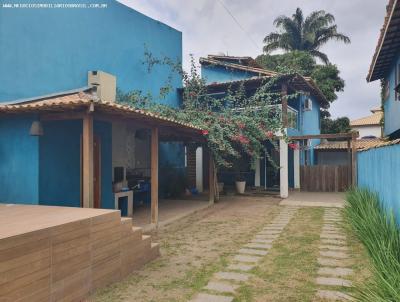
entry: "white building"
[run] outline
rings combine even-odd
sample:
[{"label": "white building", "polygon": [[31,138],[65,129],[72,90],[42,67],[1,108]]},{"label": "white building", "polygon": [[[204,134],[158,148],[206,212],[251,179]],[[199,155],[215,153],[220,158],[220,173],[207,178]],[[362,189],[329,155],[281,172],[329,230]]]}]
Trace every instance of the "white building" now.
[{"label": "white building", "polygon": [[372,115],[354,120],[350,121],[350,126],[353,131],[358,131],[359,133],[359,138],[363,138],[372,137],[381,138],[382,136],[382,129],[381,120],[383,116],[383,111],[379,108],[371,109]]}]

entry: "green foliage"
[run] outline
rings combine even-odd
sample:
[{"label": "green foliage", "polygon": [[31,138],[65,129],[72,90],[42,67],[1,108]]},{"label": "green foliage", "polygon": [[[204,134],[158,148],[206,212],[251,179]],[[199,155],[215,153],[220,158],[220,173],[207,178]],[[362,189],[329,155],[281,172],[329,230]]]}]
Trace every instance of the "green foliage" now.
[{"label": "green foliage", "polygon": [[348,192],[346,196],[346,202],[345,213],[359,239],[366,248],[371,260],[373,268],[373,277],[367,285],[359,290],[358,301],[374,301],[378,302],[391,301],[400,301],[400,231],[393,215],[393,212],[383,209],[379,201],[378,196],[364,189],[353,189]]},{"label": "green foliage", "polygon": [[285,71],[285,73],[290,72],[296,73],[313,78],[313,79],[326,97],[329,102],[334,102],[337,98],[336,92],[343,91],[345,84],[344,80],[340,77],[340,73],[336,65],[330,64],[323,65],[317,64],[312,55],[304,51],[299,51],[295,50],[284,54],[271,55],[267,54],[260,55],[256,59],[261,66],[269,70],[280,72]]},{"label": "green foliage", "polygon": [[[229,86],[224,96],[212,97],[207,94],[207,85],[198,72],[193,58],[190,72],[184,71],[179,63],[174,62],[166,58],[162,59],[155,58],[150,52],[146,51],[145,56],[148,69],[150,73],[155,65],[166,65],[170,67],[172,72],[179,72],[183,79],[184,87],[182,94],[182,106],[178,109],[157,103],[153,97],[149,96],[142,97],[140,92],[136,91],[126,94],[119,92],[117,100],[137,108],[145,109],[178,121],[191,124],[202,129],[202,133],[206,139],[209,148],[217,165],[229,167],[239,158],[245,154],[253,159],[262,155],[265,150],[265,141],[270,141],[275,147],[274,134],[278,132],[284,133],[281,118],[280,108],[275,105],[280,103],[281,96],[278,83],[279,85],[282,75],[271,79],[264,79],[254,93],[248,95],[243,84],[238,87]],[[173,88],[167,80],[166,86],[161,89],[160,97],[166,96]],[[298,93],[288,95],[288,99],[297,97]]]},{"label": "green foliage", "polygon": [[330,64],[325,65],[316,65],[310,76],[311,76],[325,96],[329,102],[334,102],[337,98],[336,93],[344,90],[345,83],[343,79],[339,75],[339,71],[336,65]]},{"label": "green foliage", "polygon": [[280,31],[271,33],[264,38],[265,47],[263,48],[265,53],[269,53],[272,51],[279,49],[290,52],[296,50],[305,51],[314,57],[321,59],[325,63],[329,62],[327,55],[320,51],[321,47],[331,40],[335,40],[350,44],[350,39],[346,35],[337,32],[337,27],[334,16],[322,10],[313,12],[305,18],[301,9],[297,8],[295,13],[291,17],[281,16],[275,19],[274,24]]},{"label": "green foliage", "polygon": [[257,62],[266,69],[274,71],[281,72],[286,68],[305,76],[310,76],[316,65],[315,59],[308,53],[303,51],[299,51],[295,50],[284,54],[280,54],[274,55],[267,54],[259,55],[256,59]]},{"label": "green foliage", "polygon": [[345,117],[341,117],[336,119],[326,118],[321,119],[321,133],[326,134],[345,133],[350,132],[351,128],[350,127],[350,122],[349,118]]}]

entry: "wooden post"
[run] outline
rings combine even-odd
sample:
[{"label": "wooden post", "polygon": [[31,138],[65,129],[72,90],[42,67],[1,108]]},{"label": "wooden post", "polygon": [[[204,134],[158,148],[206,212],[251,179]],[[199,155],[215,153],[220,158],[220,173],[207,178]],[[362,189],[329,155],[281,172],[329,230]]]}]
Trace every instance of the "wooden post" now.
[{"label": "wooden post", "polygon": [[93,116],[90,114],[86,114],[83,118],[82,151],[82,206],[86,208],[93,208],[94,204],[94,189],[93,170],[94,166],[93,161]]},{"label": "wooden post", "polygon": [[214,168],[215,170],[214,163],[214,162],[211,151],[209,151],[209,202],[210,204],[214,204],[215,200],[215,173]]},{"label": "wooden post", "polygon": [[153,127],[151,135],[151,223],[158,225],[158,164],[159,150],[158,127]]},{"label": "wooden post", "polygon": [[357,184],[357,151],[356,140],[358,135],[357,133],[353,133],[352,138],[352,177],[352,185],[355,187]]},{"label": "wooden post", "polygon": [[281,85],[281,94],[282,114],[282,118],[283,128],[287,128],[288,126],[288,98],[287,100],[288,88],[286,83]]}]

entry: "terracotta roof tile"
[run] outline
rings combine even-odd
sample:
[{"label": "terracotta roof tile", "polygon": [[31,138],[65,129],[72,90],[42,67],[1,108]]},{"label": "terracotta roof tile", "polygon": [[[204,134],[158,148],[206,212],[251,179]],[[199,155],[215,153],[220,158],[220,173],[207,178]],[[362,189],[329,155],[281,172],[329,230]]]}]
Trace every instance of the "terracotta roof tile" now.
[{"label": "terracotta roof tile", "polygon": [[[264,77],[274,77],[280,75],[278,72],[272,71],[262,68],[254,67],[238,64],[226,62],[214,59],[209,57],[207,58],[200,58],[200,63],[203,64],[217,65],[239,70],[247,71],[258,74],[249,80],[254,80],[257,76],[261,78]],[[329,107],[329,103],[325,96],[316,84],[312,78],[299,75],[295,75],[299,80],[303,80],[306,85],[303,85],[317,97],[324,108]],[[218,85],[218,83],[214,83],[210,85]]]},{"label": "terracotta roof tile", "polygon": [[190,124],[177,121],[171,118],[164,117],[145,110],[134,108],[128,105],[108,102],[103,102],[98,100],[97,96],[94,96],[86,92],[79,92],[66,95],[58,96],[30,101],[31,102],[1,105],[0,106],[0,113],[19,113],[43,111],[63,111],[77,109],[83,107],[87,107],[91,104],[93,104],[97,107],[109,112],[113,112],[131,114],[157,120],[162,121],[192,129],[201,130],[200,128]]},{"label": "terracotta roof tile", "polygon": [[[315,147],[315,149],[320,150],[344,150],[348,148],[348,142],[346,141],[328,141],[320,144]],[[384,144],[387,142],[381,139],[360,139],[356,141],[356,148],[359,150],[366,148],[370,148]]]},{"label": "terracotta roof tile", "polygon": [[361,118],[354,120],[351,121],[350,124],[351,127],[356,126],[361,126],[378,125],[379,127],[382,118],[383,116],[383,112],[381,111],[376,111],[375,113],[369,116]]}]

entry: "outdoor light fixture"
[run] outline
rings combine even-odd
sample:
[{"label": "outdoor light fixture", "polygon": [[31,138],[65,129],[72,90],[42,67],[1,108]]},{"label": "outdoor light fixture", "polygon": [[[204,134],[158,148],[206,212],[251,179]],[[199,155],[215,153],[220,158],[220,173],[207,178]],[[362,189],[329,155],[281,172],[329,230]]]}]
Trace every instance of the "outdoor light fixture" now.
[{"label": "outdoor light fixture", "polygon": [[43,127],[40,121],[38,120],[34,121],[33,120],[30,130],[30,135],[33,136],[42,136],[44,134],[43,129]]}]

